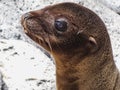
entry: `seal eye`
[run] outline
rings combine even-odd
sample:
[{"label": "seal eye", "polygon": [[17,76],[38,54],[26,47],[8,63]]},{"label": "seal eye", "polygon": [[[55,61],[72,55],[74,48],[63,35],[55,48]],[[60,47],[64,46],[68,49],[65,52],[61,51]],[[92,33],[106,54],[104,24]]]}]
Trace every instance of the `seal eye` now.
[{"label": "seal eye", "polygon": [[67,22],[62,20],[60,21],[55,21],[54,25],[57,30],[63,32],[67,30]]}]

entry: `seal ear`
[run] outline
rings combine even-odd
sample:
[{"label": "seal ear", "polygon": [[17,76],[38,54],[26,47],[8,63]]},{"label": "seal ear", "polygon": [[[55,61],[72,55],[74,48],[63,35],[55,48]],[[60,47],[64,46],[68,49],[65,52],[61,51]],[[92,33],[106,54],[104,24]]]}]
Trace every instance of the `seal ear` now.
[{"label": "seal ear", "polygon": [[93,53],[96,51],[97,51],[98,47],[97,43],[94,37],[90,36],[89,38],[89,42],[90,46],[89,44],[90,52]]},{"label": "seal ear", "polygon": [[86,42],[84,43],[84,47],[85,47],[90,51],[88,52],[93,53],[97,51],[98,49],[98,45],[94,37],[92,36],[88,36],[86,35],[82,32],[78,32],[77,35],[78,35],[80,40],[78,40],[82,42],[80,43]]}]

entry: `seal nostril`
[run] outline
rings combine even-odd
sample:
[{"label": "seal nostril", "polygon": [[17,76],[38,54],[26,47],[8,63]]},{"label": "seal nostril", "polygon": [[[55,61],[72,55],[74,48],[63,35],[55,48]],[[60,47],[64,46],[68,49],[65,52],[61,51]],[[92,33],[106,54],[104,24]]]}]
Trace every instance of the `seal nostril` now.
[{"label": "seal nostril", "polygon": [[31,13],[25,13],[23,16],[24,21],[25,20],[28,19],[32,17]]}]

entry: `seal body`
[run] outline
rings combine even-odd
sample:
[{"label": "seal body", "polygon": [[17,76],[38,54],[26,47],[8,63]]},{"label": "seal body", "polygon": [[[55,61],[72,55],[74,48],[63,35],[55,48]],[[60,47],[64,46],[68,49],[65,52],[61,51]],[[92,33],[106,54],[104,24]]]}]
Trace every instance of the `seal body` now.
[{"label": "seal body", "polygon": [[56,66],[56,72],[57,90],[120,90],[120,75],[118,69],[117,69],[115,64],[113,58],[112,50],[109,36],[105,26],[101,19],[95,13],[88,9],[84,7],[74,3],[62,3],[46,7],[40,10],[32,11],[29,12],[23,15],[22,18],[21,22],[24,28],[25,33],[33,40],[36,42],[51,54],[52,54],[55,60]]}]

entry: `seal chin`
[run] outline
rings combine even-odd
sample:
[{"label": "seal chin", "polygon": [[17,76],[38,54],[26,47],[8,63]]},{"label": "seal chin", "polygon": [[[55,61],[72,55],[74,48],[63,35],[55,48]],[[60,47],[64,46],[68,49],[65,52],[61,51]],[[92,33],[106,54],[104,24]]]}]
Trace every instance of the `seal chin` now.
[{"label": "seal chin", "polygon": [[48,40],[45,39],[48,39],[41,36],[35,35],[37,34],[32,33],[27,30],[27,31],[26,35],[32,39],[34,41],[39,44],[44,48],[49,51],[50,51],[50,45]]}]

